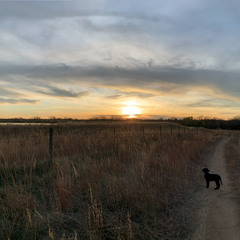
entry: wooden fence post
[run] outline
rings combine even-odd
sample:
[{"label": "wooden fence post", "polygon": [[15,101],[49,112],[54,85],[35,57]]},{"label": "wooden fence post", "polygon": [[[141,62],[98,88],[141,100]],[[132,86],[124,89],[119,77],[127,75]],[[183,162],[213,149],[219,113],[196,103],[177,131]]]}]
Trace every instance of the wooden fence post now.
[{"label": "wooden fence post", "polygon": [[114,126],[113,130],[114,136],[114,149],[116,152],[116,128]]},{"label": "wooden fence post", "polygon": [[54,128],[50,127],[49,132],[49,159],[52,164],[52,157],[53,143],[53,129]]}]

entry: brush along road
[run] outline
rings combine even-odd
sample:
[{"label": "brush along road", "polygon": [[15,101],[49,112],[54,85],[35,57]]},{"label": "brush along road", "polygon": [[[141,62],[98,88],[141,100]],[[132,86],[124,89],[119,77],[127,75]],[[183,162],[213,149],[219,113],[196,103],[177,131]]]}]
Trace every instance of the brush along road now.
[{"label": "brush along road", "polygon": [[213,154],[209,160],[208,168],[221,176],[223,184],[219,190],[214,190],[215,184],[214,182],[211,182],[209,188],[205,188],[205,183],[203,178],[203,189],[199,195],[201,202],[198,216],[199,216],[198,222],[199,222],[198,228],[192,237],[192,239],[201,240],[240,240],[240,226],[238,220],[237,210],[237,206],[235,201],[233,192],[231,188],[225,164],[224,151],[225,144],[231,139],[226,137],[225,136],[218,144],[215,149]]}]

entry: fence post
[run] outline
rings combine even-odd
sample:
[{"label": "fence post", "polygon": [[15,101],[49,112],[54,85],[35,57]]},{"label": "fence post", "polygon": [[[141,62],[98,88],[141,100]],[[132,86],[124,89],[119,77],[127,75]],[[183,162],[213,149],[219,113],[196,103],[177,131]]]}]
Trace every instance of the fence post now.
[{"label": "fence post", "polygon": [[52,164],[52,157],[53,143],[53,129],[54,128],[50,127],[49,132],[49,159]]},{"label": "fence post", "polygon": [[116,128],[114,126],[113,130],[114,136],[114,149],[116,152]]}]

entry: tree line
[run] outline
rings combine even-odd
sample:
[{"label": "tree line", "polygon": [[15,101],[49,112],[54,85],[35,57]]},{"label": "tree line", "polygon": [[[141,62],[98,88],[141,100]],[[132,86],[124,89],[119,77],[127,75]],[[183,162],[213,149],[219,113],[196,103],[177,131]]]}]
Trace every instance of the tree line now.
[{"label": "tree line", "polygon": [[232,119],[227,120],[217,119],[203,118],[205,119],[195,119],[192,117],[185,117],[187,118],[179,119],[175,119],[174,121],[179,123],[185,126],[192,127],[202,127],[210,129],[223,129],[236,130],[240,130],[240,117],[236,117]]}]

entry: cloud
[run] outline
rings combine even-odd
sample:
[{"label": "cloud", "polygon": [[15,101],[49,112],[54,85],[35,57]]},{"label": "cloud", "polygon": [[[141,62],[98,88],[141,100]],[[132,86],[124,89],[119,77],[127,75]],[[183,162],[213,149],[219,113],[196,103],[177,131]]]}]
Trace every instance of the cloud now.
[{"label": "cloud", "polygon": [[47,89],[45,90],[37,90],[36,92],[50,96],[62,97],[73,98],[78,98],[89,95],[89,92],[85,91],[79,92],[75,92],[58,88],[56,87],[51,86],[47,86]]},{"label": "cloud", "polygon": [[144,118],[155,119],[168,119],[169,117],[170,116],[162,115],[145,115]]},{"label": "cloud", "polygon": [[118,93],[118,94],[111,95],[107,95],[106,98],[115,99],[130,97],[135,97],[143,99],[150,98],[156,96],[156,94],[141,92],[134,92],[122,91],[116,90],[114,91]]},{"label": "cloud", "polygon": [[[221,1],[216,9],[215,3],[204,0],[200,2],[185,0],[180,2],[172,0],[170,4],[163,1],[150,0],[146,3],[137,1],[122,1],[118,4],[106,0],[98,1],[78,1],[66,2],[28,2],[26,6],[23,2],[6,3],[0,1],[0,16],[5,16],[0,23],[1,34],[0,41],[1,45],[0,50],[1,55],[8,62],[20,63],[25,62],[29,64],[34,63],[38,65],[45,63],[50,64],[61,62],[83,65],[107,65],[125,67],[135,63],[129,59],[151,66],[164,66],[193,67],[209,69],[239,69],[240,63],[238,59],[240,48],[236,41],[240,35],[240,30],[238,29],[237,4],[232,1]],[[112,59],[107,61],[104,59]]]},{"label": "cloud", "polygon": [[[43,66],[30,66],[0,67],[0,78],[2,79],[7,76],[21,76],[21,80],[26,85],[31,85],[33,86],[47,84],[51,83],[51,85],[59,83],[63,84],[67,82],[78,85],[79,84],[88,86],[109,87],[118,88],[125,87],[129,87],[146,91],[164,93],[183,94],[192,88],[209,88],[213,91],[217,91],[224,95],[228,95],[229,97],[239,99],[240,83],[239,85],[240,72],[235,72],[215,70],[200,69],[173,68],[158,66],[153,67],[150,69],[145,67],[131,68],[110,67],[96,66],[89,67],[53,65],[47,66],[41,65]],[[72,97],[80,97],[89,93],[85,92],[74,92],[53,87],[46,87],[49,89],[42,91],[36,90],[39,92],[50,95]],[[152,97],[152,93],[143,93],[135,91],[129,91],[127,95],[138,96],[143,98]],[[8,81],[18,85],[19,79],[12,77],[12,79],[8,79]],[[119,94],[125,94],[126,92],[122,93],[119,90]]]},{"label": "cloud", "polygon": [[122,95],[121,94],[118,94],[114,95],[106,96],[106,98],[113,99],[117,99],[122,97]]},{"label": "cloud", "polygon": [[213,7],[215,3],[204,1],[200,3],[188,1],[173,1],[169,3],[151,0],[146,3],[133,1],[129,2],[123,1],[119,4],[108,1],[84,1],[58,2],[58,4],[49,2],[28,2],[26,7],[23,2],[19,3],[8,3],[0,2],[0,12],[5,18],[0,22],[1,32],[0,41],[1,45],[0,52],[7,61],[19,63],[25,61],[29,63],[33,62],[37,64],[45,62],[49,63],[64,62],[72,63],[77,62],[92,64],[103,64],[104,59],[110,59],[113,64],[120,65],[124,63],[129,64],[127,60],[131,58],[149,65],[159,65],[174,64],[182,67],[188,64],[199,67],[220,69],[225,68],[239,68],[238,53],[240,49],[236,41],[240,35],[237,15],[236,4],[221,1],[221,5],[217,8]]},{"label": "cloud", "polygon": [[35,104],[39,103],[39,100],[25,99],[20,99],[10,98],[12,99],[8,98],[0,98],[0,104]]},{"label": "cloud", "polygon": [[1,87],[0,90],[0,94],[1,96],[12,97],[18,97],[22,96],[22,94],[16,91],[6,88]]},{"label": "cloud", "polygon": [[[142,2],[135,0],[130,1],[124,0],[118,3],[110,0],[89,0],[67,1],[58,0],[52,1],[39,1],[31,0],[25,3],[21,1],[7,2],[1,1],[0,15],[2,18],[13,17],[21,18],[26,19],[50,19],[62,17],[82,16],[95,15],[121,14],[130,15],[128,16],[143,14],[144,12],[155,13],[159,13],[159,8],[161,11],[167,9],[164,6],[165,1],[159,0],[149,0],[148,3]],[[178,2],[174,2],[175,5]],[[163,7],[160,8],[159,5]]]},{"label": "cloud", "polygon": [[147,93],[141,92],[125,92],[125,95],[129,97],[136,97],[144,99],[149,98],[156,96],[156,94]]},{"label": "cloud", "polygon": [[216,108],[234,108],[239,109],[240,107],[240,102],[238,101],[232,101],[228,99],[221,99],[217,98],[215,99],[206,99],[199,101],[194,101],[196,102],[186,104],[186,107],[201,108],[211,108],[209,109]]}]

